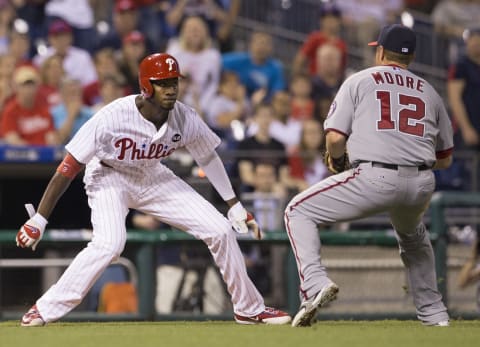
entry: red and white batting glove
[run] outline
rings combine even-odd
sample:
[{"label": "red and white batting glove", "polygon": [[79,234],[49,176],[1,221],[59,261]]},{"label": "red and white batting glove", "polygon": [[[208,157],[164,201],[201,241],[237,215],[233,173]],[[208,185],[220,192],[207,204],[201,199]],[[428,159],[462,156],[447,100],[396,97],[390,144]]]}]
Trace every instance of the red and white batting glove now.
[{"label": "red and white batting glove", "polygon": [[254,238],[259,240],[262,239],[262,232],[252,214],[245,209],[241,203],[242,202],[237,202],[228,210],[227,215],[228,218],[231,223],[233,228],[237,233],[244,234],[249,233],[247,232],[252,231]]},{"label": "red and white batting glove", "polygon": [[43,216],[36,212],[32,204],[26,204],[25,207],[30,217],[30,219],[21,227],[16,236],[16,243],[18,247],[25,248],[31,247],[34,252],[37,245],[40,241],[43,235],[46,226],[48,222]]}]

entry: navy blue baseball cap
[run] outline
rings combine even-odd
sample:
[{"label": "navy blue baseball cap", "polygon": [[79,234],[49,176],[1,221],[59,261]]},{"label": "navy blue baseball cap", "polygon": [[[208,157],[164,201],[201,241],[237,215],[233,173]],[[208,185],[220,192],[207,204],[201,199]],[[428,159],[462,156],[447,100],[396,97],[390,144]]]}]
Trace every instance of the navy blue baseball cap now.
[{"label": "navy blue baseball cap", "polygon": [[416,46],[416,37],[415,32],[411,29],[405,26],[398,24],[394,24],[392,25],[388,25],[382,28],[377,41],[371,42],[367,44],[370,46],[383,46],[387,50],[397,53],[407,55],[414,53]]},{"label": "navy blue baseball cap", "polygon": [[330,3],[324,3],[326,4],[322,4],[319,9],[319,17],[322,18],[326,16],[342,17],[341,16],[342,14],[340,9],[334,4]]}]

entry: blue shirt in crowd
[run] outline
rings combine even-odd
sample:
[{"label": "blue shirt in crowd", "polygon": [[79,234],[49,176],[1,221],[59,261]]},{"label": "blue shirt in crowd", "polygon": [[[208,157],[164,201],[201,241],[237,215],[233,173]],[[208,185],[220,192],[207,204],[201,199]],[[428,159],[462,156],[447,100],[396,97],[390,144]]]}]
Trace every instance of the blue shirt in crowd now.
[{"label": "blue shirt in crowd", "polygon": [[223,69],[235,72],[239,77],[243,85],[245,85],[248,95],[251,96],[253,92],[261,88],[266,88],[268,92],[267,98],[270,98],[276,91],[285,89],[285,83],[283,71],[283,66],[277,59],[269,59],[262,65],[257,65],[253,62],[249,53],[243,52],[231,52],[222,55],[223,65]]}]

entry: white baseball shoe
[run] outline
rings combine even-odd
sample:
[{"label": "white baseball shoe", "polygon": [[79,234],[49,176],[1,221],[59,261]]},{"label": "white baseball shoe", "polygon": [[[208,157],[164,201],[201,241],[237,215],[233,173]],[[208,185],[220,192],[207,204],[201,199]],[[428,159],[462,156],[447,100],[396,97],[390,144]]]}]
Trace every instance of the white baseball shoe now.
[{"label": "white baseball shoe", "polygon": [[316,316],[318,309],[319,308],[336,299],[339,288],[336,284],[332,282],[326,286],[318,293],[311,299],[303,301],[298,312],[295,316],[292,322],[292,327],[306,327],[311,325]]},{"label": "white baseball shoe", "polygon": [[46,324],[39,312],[36,305],[33,305],[23,316],[21,322],[21,326],[26,327],[44,326]]},{"label": "white baseball shoe", "polygon": [[249,325],[254,324],[265,324],[280,325],[289,323],[291,321],[291,317],[286,312],[276,309],[269,307],[265,307],[265,310],[259,314],[255,316],[251,317],[242,316],[237,314],[234,315],[235,321],[240,324],[245,324]]},{"label": "white baseball shoe", "polygon": [[441,321],[433,325],[435,326],[444,327],[448,327],[450,325],[448,320],[444,320],[446,321]]}]

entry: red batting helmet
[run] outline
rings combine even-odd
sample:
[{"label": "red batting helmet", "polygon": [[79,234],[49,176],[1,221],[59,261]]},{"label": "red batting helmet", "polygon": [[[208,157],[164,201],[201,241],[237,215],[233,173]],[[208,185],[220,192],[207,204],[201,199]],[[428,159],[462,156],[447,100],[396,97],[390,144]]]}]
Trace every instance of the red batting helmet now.
[{"label": "red batting helmet", "polygon": [[183,77],[180,73],[178,61],[172,56],[165,53],[156,53],[148,56],[141,61],[139,68],[139,83],[142,94],[147,98],[151,97],[153,94],[153,88],[150,81],[166,79],[178,77]]}]

